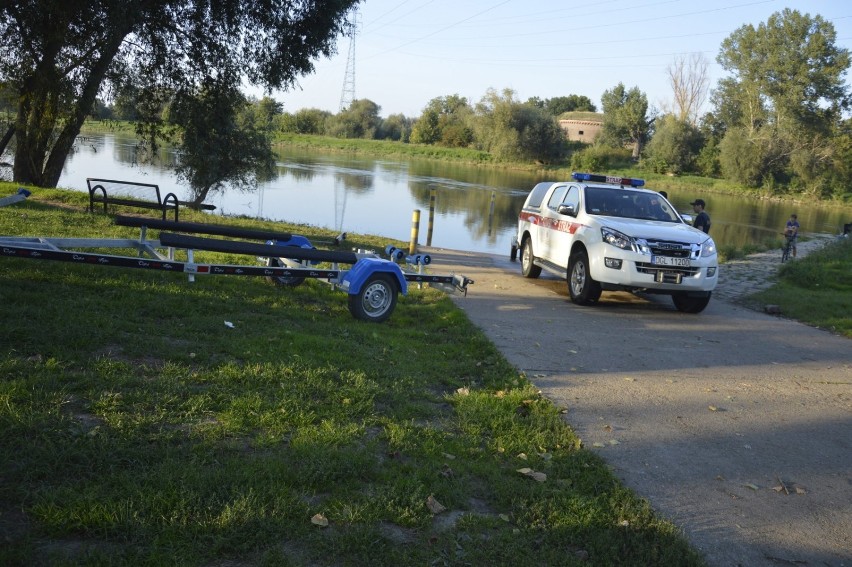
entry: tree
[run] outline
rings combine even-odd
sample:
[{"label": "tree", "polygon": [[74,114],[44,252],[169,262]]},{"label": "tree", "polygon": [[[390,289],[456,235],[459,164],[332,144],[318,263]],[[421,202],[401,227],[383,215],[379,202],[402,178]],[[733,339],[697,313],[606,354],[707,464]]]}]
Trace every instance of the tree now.
[{"label": "tree", "polygon": [[[714,95],[716,124],[724,124],[725,136],[735,136],[731,141],[724,140],[719,144],[723,175],[744,175],[750,184],[756,183],[756,172],[766,182],[794,180],[800,186],[815,182],[813,176],[830,176],[835,146],[831,142],[845,109],[850,107],[850,93],[844,79],[850,64],[850,51],[835,46],[836,35],[833,25],[818,16],[812,17],[787,8],[772,15],[765,24],[743,26],[723,41],[717,61],[732,75],[723,80]],[[760,164],[751,163],[759,158]]]},{"label": "tree", "polygon": [[565,138],[554,117],[545,111],[529,104],[522,104],[517,101],[511,89],[504,89],[501,94],[490,88],[475,108],[476,142],[480,148],[491,153],[497,159],[511,161],[538,161],[547,163],[555,161],[564,154]]},{"label": "tree", "polygon": [[283,112],[283,104],[275,100],[268,96],[264,96],[258,101],[251,101],[254,110],[257,115],[258,119],[263,121],[270,127],[271,127],[276,117]]},{"label": "tree", "polygon": [[572,94],[572,95],[556,97],[542,100],[538,97],[533,97],[527,100],[527,104],[543,109],[553,116],[557,117],[566,112],[580,111],[587,112],[596,112],[597,110],[595,106],[589,98],[585,96]]},{"label": "tree", "polygon": [[305,134],[324,135],[326,131],[326,123],[333,115],[329,112],[324,110],[313,108],[301,109],[294,114],[284,113],[275,117],[275,126],[279,131]]},{"label": "tree", "polygon": [[722,140],[719,149],[719,159],[722,175],[728,179],[735,179],[739,182],[749,187],[759,187],[763,181],[766,174],[766,167],[768,150],[762,140],[755,140],[750,137],[748,131],[742,128],[731,128]]},{"label": "tree", "polygon": [[849,104],[849,91],[844,79],[850,64],[850,51],[835,46],[836,33],[832,24],[819,16],[811,17],[789,8],[770,16],[766,24],[761,24],[756,28],[748,24],[740,28],[723,41],[717,60],[736,82],[758,94],[771,112],[773,122],[783,128],[790,122],[798,126],[810,123],[817,127],[827,118],[836,118]]},{"label": "tree", "polygon": [[421,116],[412,127],[411,141],[415,143],[438,144],[449,147],[469,147],[473,141],[473,131],[470,124],[473,111],[468,102],[467,98],[455,94],[447,96],[434,98],[428,103]]},{"label": "tree", "polygon": [[672,64],[667,67],[667,71],[674,98],[673,112],[679,121],[697,125],[699,114],[706,100],[709,87],[709,80],[708,61],[702,53],[696,52],[686,56],[678,56]]},{"label": "tree", "polygon": [[[141,100],[158,100],[164,93],[195,89],[208,77],[225,77],[270,89],[291,87],[299,76],[312,72],[315,58],[333,53],[337,37],[350,27],[344,16],[361,0],[329,0],[322,2],[268,0],[167,0],[7,0],[0,4],[0,82],[10,82],[17,94],[17,117],[14,127],[17,144],[13,172],[15,181],[51,187],[55,186],[79,130],[99,94],[113,90],[130,81],[137,85]],[[141,129],[155,142],[162,121],[152,113],[146,113]]]},{"label": "tree", "polygon": [[411,136],[412,124],[412,120],[401,114],[393,114],[381,121],[379,139],[387,139],[397,141],[408,142]]},{"label": "tree", "polygon": [[368,99],[359,99],[352,102],[347,109],[342,111],[328,121],[327,128],[328,135],[344,138],[361,138],[372,139],[376,137],[382,121],[379,116],[380,106]]},{"label": "tree", "polygon": [[696,158],[703,144],[703,138],[700,131],[690,123],[674,115],[666,115],[657,119],[655,123],[655,132],[645,149],[646,160],[654,166],[654,170],[660,173],[673,173],[678,174],[694,170]]},{"label": "tree", "polygon": [[629,144],[633,146],[632,154],[634,160],[638,160],[644,142],[648,136],[654,118],[648,118],[648,105],[647,96],[636,87],[626,91],[624,84],[620,83],[610,91],[605,91],[601,98],[604,117],[602,129],[602,139],[615,147],[622,147]]},{"label": "tree", "polygon": [[208,79],[197,92],[181,92],[176,96],[169,113],[170,122],[181,127],[183,134],[177,149],[178,163],[176,170],[178,178],[188,183],[192,191],[192,203],[199,206],[211,191],[219,190],[227,185],[244,191],[256,187],[258,178],[269,174],[274,163],[269,137],[272,122],[243,96],[230,80]]}]

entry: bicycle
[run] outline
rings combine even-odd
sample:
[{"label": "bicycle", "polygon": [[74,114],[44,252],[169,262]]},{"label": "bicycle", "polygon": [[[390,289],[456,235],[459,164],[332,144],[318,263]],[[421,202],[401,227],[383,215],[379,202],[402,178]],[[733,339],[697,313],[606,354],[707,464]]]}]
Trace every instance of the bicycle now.
[{"label": "bicycle", "polygon": [[793,246],[793,242],[795,238],[795,235],[785,234],[785,242],[782,248],[782,253],[781,262],[783,263],[789,260],[790,258]]}]

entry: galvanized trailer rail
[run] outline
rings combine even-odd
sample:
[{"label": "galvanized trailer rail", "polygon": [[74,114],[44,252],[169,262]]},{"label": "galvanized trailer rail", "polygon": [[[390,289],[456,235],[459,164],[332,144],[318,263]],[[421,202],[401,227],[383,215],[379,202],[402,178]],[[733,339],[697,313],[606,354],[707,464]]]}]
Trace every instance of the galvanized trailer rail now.
[{"label": "galvanized trailer rail", "polygon": [[[263,244],[162,232],[157,239],[146,239],[146,228],[153,226],[150,218],[120,222],[125,226],[139,226],[143,229],[139,239],[52,238],[44,237],[0,237],[0,256],[30,259],[61,261],[82,264],[166,271],[189,274],[191,281],[195,275],[228,275],[261,276],[281,285],[296,285],[308,278],[322,280],[348,293],[350,311],[355,318],[378,323],[389,318],[395,307],[399,293],[406,294],[408,281],[428,284],[448,292],[467,293],[467,286],[474,282],[462,275],[435,275],[403,271],[397,263],[380,257],[372,252],[353,252],[315,249],[301,236],[195,223],[178,223],[157,220],[158,228],[164,223],[173,229],[231,235],[235,237],[264,239],[270,236],[276,237]],[[200,263],[193,260],[195,250],[199,250],[256,256],[265,261],[267,266]],[[103,253],[100,249],[127,249],[136,251],[137,256]],[[175,260],[176,249],[186,249],[187,261]],[[322,262],[331,263],[332,269],[317,268],[311,265]],[[351,269],[340,269],[338,264],[352,264]]]}]

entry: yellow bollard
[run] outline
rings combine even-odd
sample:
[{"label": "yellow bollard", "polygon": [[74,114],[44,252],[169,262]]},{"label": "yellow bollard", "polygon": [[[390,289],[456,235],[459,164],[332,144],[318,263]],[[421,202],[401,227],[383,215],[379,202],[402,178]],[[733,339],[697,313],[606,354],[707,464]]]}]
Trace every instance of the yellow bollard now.
[{"label": "yellow bollard", "polygon": [[409,254],[412,255],[416,253],[419,233],[420,213],[420,209],[414,209],[412,217],[411,238],[409,248]]}]

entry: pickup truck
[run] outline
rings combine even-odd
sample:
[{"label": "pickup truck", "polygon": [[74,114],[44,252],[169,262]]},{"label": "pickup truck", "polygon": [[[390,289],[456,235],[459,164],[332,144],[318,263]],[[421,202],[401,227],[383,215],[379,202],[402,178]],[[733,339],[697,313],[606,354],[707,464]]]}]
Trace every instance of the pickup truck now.
[{"label": "pickup truck", "polygon": [[515,260],[520,251],[522,276],[535,279],[544,271],[566,278],[570,297],[575,304],[588,305],[598,302],[603,291],[624,291],[671,295],[675,308],[685,313],[698,313],[704,310],[718,281],[718,259],[715,243],[708,235],[688,224],[666,198],[658,193],[644,188],[644,180],[573,172],[571,181],[538,183],[530,192],[519,215],[517,238],[512,242],[511,259]]}]

